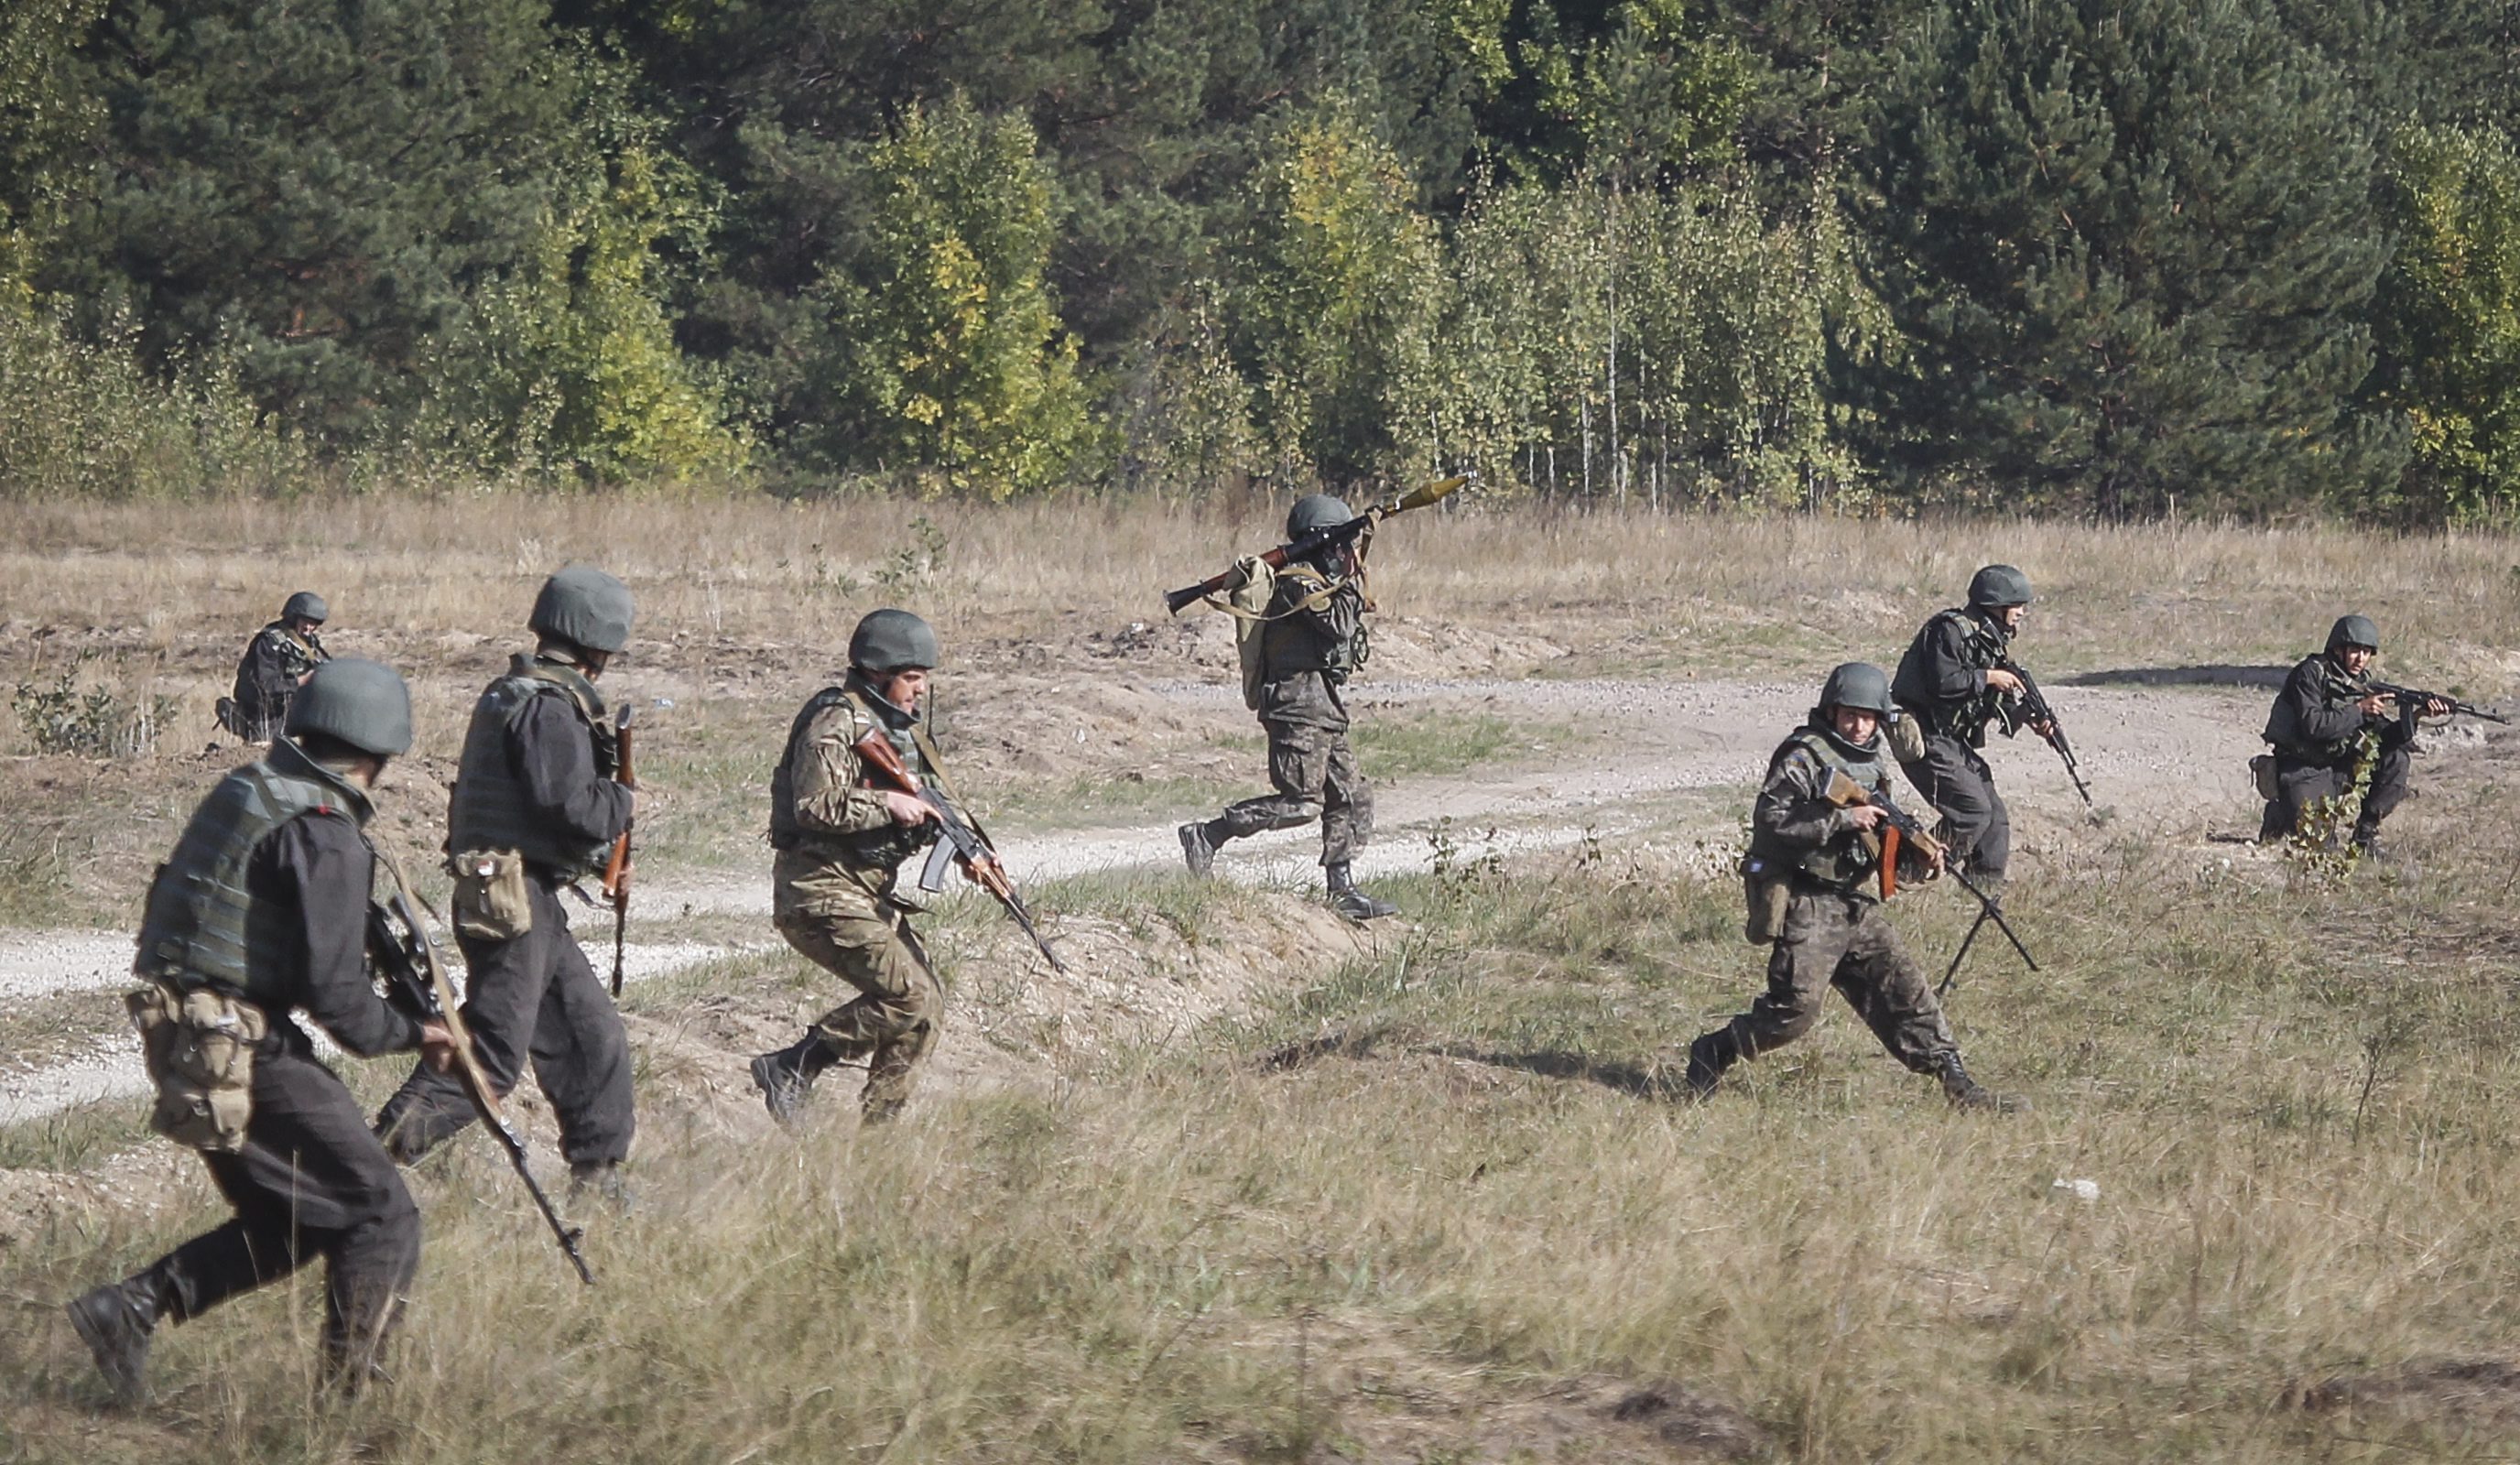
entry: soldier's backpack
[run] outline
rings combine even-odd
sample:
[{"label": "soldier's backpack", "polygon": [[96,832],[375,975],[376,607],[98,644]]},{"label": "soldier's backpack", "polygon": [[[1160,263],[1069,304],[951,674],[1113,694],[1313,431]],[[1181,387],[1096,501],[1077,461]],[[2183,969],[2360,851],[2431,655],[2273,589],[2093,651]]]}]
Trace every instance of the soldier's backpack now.
[{"label": "soldier's backpack", "polygon": [[1264,638],[1281,578],[1294,580],[1306,594],[1295,609],[1317,609],[1347,582],[1330,579],[1308,565],[1295,565],[1282,570],[1274,568],[1259,556],[1253,555],[1237,560],[1222,596],[1206,596],[1204,603],[1235,618],[1238,650],[1245,707],[1256,712],[1261,708],[1261,689],[1267,678]]}]

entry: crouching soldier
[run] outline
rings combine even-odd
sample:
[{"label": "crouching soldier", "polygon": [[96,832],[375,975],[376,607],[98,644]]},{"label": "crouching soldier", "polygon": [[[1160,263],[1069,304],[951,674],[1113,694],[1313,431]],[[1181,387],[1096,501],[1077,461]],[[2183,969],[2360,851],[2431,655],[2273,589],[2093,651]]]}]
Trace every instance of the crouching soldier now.
[{"label": "crouching soldier", "polygon": [[861,1101],[865,1123],[881,1123],[896,1117],[910,1097],[920,1063],[934,1046],[945,1016],[941,985],[895,893],[900,864],[936,842],[939,832],[928,805],[880,777],[859,748],[872,735],[888,744],[913,777],[954,798],[934,745],[919,722],[940,648],[935,632],[922,617],[900,609],[880,609],[864,616],[851,637],[845,681],[817,692],[798,712],[771,784],[770,841],[774,848],[774,924],[795,950],[856,990],[857,997],[826,1013],[790,1046],[753,1058],[749,1070],[770,1113],[784,1123],[796,1117],[820,1074],[838,1063],[863,1060],[869,1071]]},{"label": "crouching soldier", "polygon": [[[1258,665],[1249,669],[1246,690],[1266,735],[1271,794],[1236,802],[1211,820],[1181,824],[1176,830],[1192,874],[1210,874],[1218,847],[1235,838],[1320,821],[1323,866],[1330,908],[1351,920],[1365,921],[1394,914],[1397,908],[1355,886],[1351,865],[1372,837],[1372,802],[1349,739],[1350,716],[1342,688],[1367,656],[1362,551],[1353,543],[1324,551],[1315,562],[1290,560],[1280,572],[1257,633]],[[1317,493],[1294,504],[1285,528],[1290,543],[1354,518],[1344,501]]]},{"label": "crouching soldier", "polygon": [[313,592],[299,591],[289,597],[278,618],[262,628],[249,643],[236,672],[231,697],[220,699],[215,710],[222,728],[250,743],[268,740],[282,730],[292,698],[315,667],[330,659],[320,638],[329,613],[325,600]]},{"label": "crouching soldier", "polygon": [[2352,830],[2353,845],[2366,855],[2380,854],[2378,832],[2381,821],[2408,797],[2412,747],[2418,718],[2449,716],[2452,708],[2440,698],[2403,706],[2393,695],[2373,690],[2370,673],[2378,648],[2377,625],[2365,616],[2351,613],[2335,621],[2323,651],[2306,658],[2293,669],[2275,700],[2262,735],[2272,746],[2272,795],[2265,806],[2259,837],[2262,842],[2285,838],[2297,831],[2302,817],[2314,804],[2345,794],[2355,783],[2358,762],[2367,754],[2371,761],[2370,778]]},{"label": "crouching soldier", "polygon": [[[538,644],[485,688],[472,715],[448,813],[450,865],[457,878],[451,914],[469,974],[462,1022],[494,1088],[502,1098],[520,1081],[528,1060],[554,1110],[574,1191],[589,1188],[616,1203],[628,1199],[619,1172],[634,1135],[632,1057],[623,1021],[569,927],[560,892],[602,868],[632,818],[634,790],[616,780],[617,735],[595,683],[629,641],[634,606],[622,582],[591,566],[569,566],[548,578],[528,616]],[[396,1158],[410,1165],[475,1121],[459,1078],[419,1067],[378,1114],[377,1130]]]},{"label": "crouching soldier", "polygon": [[1710,1097],[1727,1068],[1791,1042],[1809,1030],[1832,986],[1853,1006],[1890,1054],[1914,1072],[1938,1078],[1949,1100],[1958,1107],[2009,1110],[2028,1105],[1985,1089],[1971,1079],[1926,978],[1903,948],[1870,884],[1880,871],[1884,810],[1867,803],[1841,804],[1827,794],[1839,775],[1868,794],[1887,794],[1889,774],[1882,724],[1893,715],[1887,679],[1873,666],[1850,662],[1830,672],[1809,721],[1777,748],[1754,807],[1752,835],[1745,863],[1754,940],[1773,942],[1766,992],[1726,1026],[1698,1038],[1690,1047],[1686,1079],[1695,1098]]},{"label": "crouching soldier", "polygon": [[229,775],[198,808],[149,893],[135,972],[150,983],[128,998],[159,1093],[152,1128],[199,1149],[235,1217],[119,1282],[93,1289],[68,1306],[72,1323],[122,1400],[142,1397],[149,1341],[160,1320],[184,1321],[320,1257],[328,1264],[323,1352],[330,1376],[353,1389],[372,1372],[419,1263],[422,1223],[414,1201],[345,1086],[319,1058],[292,1011],[302,1012],[346,1051],[363,1056],[417,1049],[439,1065],[453,1055],[448,1031],[389,1007],[369,986],[366,947],[375,856],[364,835],[376,777],[412,743],[409,694],[396,672],[372,660],[343,659],[320,665],[293,699],[284,733],[262,760]]}]

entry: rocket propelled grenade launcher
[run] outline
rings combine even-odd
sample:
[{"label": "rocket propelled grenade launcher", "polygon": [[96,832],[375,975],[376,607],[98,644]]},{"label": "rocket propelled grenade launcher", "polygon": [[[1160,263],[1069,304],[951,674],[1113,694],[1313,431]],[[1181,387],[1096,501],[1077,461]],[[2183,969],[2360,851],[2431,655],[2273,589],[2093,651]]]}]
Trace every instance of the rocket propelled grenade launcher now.
[{"label": "rocket propelled grenade launcher", "polygon": [[[1273,569],[1282,569],[1290,561],[1304,560],[1331,548],[1347,544],[1372,530],[1382,519],[1435,504],[1474,480],[1475,473],[1451,476],[1425,484],[1397,499],[1373,507],[1353,518],[1271,550],[1257,557]],[[1206,580],[1166,594],[1167,611],[1176,615],[1195,601],[1225,592],[1234,582],[1235,571],[1232,567]]]}]

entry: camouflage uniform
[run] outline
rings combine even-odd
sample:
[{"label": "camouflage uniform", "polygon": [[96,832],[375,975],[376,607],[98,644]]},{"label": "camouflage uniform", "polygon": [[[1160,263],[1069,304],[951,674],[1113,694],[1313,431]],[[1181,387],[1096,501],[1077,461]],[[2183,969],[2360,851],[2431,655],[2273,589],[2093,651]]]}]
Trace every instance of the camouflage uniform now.
[{"label": "camouflage uniform", "polygon": [[2318,801],[2340,796],[2350,789],[2368,732],[2374,764],[2352,836],[2358,844],[2370,845],[2382,821],[2408,797],[2414,727],[2408,707],[2396,716],[2364,713],[2358,703],[2371,693],[2369,676],[2349,674],[2329,651],[2307,657],[2292,670],[2273,704],[2262,735],[2272,746],[2279,796],[2265,806],[2259,837],[2263,841],[2284,838],[2296,829],[2303,812]]},{"label": "camouflage uniform", "polygon": [[1362,661],[1364,598],[1353,582],[1340,583],[1322,604],[1310,604],[1327,582],[1299,567],[1281,574],[1262,634],[1265,673],[1257,714],[1268,740],[1268,765],[1274,793],[1235,803],[1203,826],[1209,846],[1271,829],[1292,828],[1320,820],[1323,834],[1321,864],[1330,867],[1351,863],[1372,838],[1372,803],[1347,735],[1351,721],[1341,693],[1344,682]]},{"label": "camouflage uniform", "polygon": [[916,777],[951,794],[932,746],[915,723],[854,674],[844,686],[821,691],[798,713],[773,782],[774,925],[793,948],[857,990],[860,996],[821,1016],[812,1029],[820,1047],[806,1054],[806,1077],[834,1061],[864,1056],[870,1066],[862,1111],[871,1122],[889,1119],[901,1110],[914,1088],[917,1067],[934,1045],[946,1013],[941,984],[909,922],[909,910],[893,899],[901,862],[926,849],[938,837],[933,822],[906,826],[893,821],[880,788],[854,745],[871,732],[881,732]]}]

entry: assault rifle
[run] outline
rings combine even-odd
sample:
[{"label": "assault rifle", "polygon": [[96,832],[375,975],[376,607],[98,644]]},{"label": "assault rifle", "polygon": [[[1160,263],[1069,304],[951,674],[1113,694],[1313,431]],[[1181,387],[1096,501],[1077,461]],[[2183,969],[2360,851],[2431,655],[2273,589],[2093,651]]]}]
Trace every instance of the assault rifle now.
[{"label": "assault rifle", "polygon": [[398,866],[381,852],[378,858],[391,878],[391,893],[369,908],[368,948],[375,966],[387,979],[389,1001],[423,1020],[442,1024],[453,1038],[455,1073],[482,1125],[494,1134],[563,1253],[584,1283],[591,1286],[595,1280],[578,1245],[584,1230],[565,1224],[531,1172],[523,1139],[508,1117],[460,1016],[459,1003],[434,944],[421,920],[418,906]]},{"label": "assault rifle", "polygon": [[[1452,476],[1423,485],[1402,497],[1372,508],[1345,522],[1326,528],[1261,554],[1258,558],[1273,569],[1282,569],[1286,563],[1311,558],[1329,549],[1349,544],[1368,533],[1382,519],[1435,504],[1473,480],[1475,473]],[[1236,571],[1231,568],[1204,581],[1166,594],[1165,600],[1169,612],[1176,615],[1192,603],[1207,597],[1225,592],[1234,584]]]},{"label": "assault rifle", "polygon": [[2080,772],[2078,761],[2058,718],[2031,674],[2017,663],[2008,659],[1998,661],[1997,666],[2020,679],[2023,690],[2017,698],[1997,698],[1996,712],[2007,736],[2016,733],[2023,726],[2030,726],[2060,756],[2075,787],[2089,810],[2093,807],[2092,794]]},{"label": "assault rifle", "polygon": [[1066,973],[1068,968],[1040,932],[1025,902],[1013,886],[991,844],[945,794],[911,773],[899,751],[878,728],[862,736],[853,746],[862,761],[891,785],[926,805],[942,835],[928,856],[918,881],[921,889],[933,895],[945,888],[947,867],[958,860],[975,882],[991,894],[1030,938],[1056,972]]},{"label": "assault rifle", "polygon": [[[626,918],[630,900],[629,866],[631,862],[633,823],[626,823],[612,850],[602,877],[602,888],[612,904],[615,919],[613,962],[609,993],[616,1000],[622,994],[625,972]],[[616,782],[634,790],[638,787],[633,770],[632,755],[634,707],[625,703],[616,713]]]},{"label": "assault rifle", "polygon": [[1982,927],[1991,919],[2034,973],[2042,969],[2004,917],[1999,900],[1972,881],[1956,864],[1945,859],[1945,849],[1917,818],[1897,806],[1886,793],[1868,789],[1841,772],[1832,772],[1824,796],[1839,807],[1868,806],[1883,810],[1885,829],[1879,843],[1882,894],[1885,899],[1897,892],[1896,870],[1902,840],[1914,843],[1980,905],[1979,913],[1937,990],[1938,997],[1951,989],[1958,966]]},{"label": "assault rifle", "polygon": [[2447,705],[2451,716],[2467,715],[2501,725],[2509,725],[2507,718],[2447,695],[2379,682],[2365,683],[2367,693],[2395,698],[2400,704],[2402,713],[2435,701]]}]

